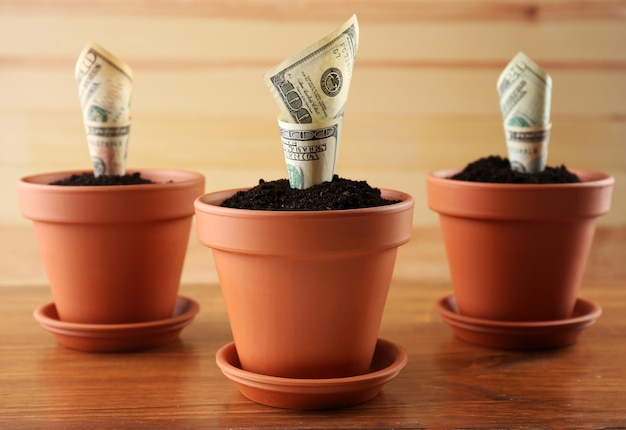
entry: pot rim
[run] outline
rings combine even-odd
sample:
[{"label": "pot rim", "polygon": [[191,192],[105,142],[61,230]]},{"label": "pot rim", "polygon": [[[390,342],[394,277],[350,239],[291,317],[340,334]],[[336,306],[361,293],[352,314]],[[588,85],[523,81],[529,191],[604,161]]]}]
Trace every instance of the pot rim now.
[{"label": "pot rim", "polygon": [[90,170],[79,170],[57,171],[26,176],[18,180],[17,185],[19,205],[22,216],[34,221],[81,224],[120,223],[140,222],[191,217],[194,213],[193,200],[204,192],[205,178],[201,173],[186,170],[149,168],[143,169],[129,169],[128,173],[141,172],[143,176],[158,182],[154,184],[79,186],[49,185],[51,181],[87,172]]},{"label": "pot rim", "polygon": [[595,218],[610,211],[612,191],[615,179],[607,173],[578,169],[569,169],[580,177],[582,182],[553,184],[518,184],[475,182],[449,179],[448,177],[461,169],[443,169],[430,172],[426,178],[428,207],[441,215],[476,219],[503,220],[545,221],[550,220],[559,222],[569,219]]},{"label": "pot rim", "polygon": [[223,201],[238,190],[233,189],[204,194],[195,200],[196,222],[200,243],[216,250],[249,254],[292,256],[313,255],[350,254],[395,248],[405,243],[410,239],[413,222],[414,198],[408,194],[390,190],[382,189],[383,196],[402,201],[389,205],[356,209],[313,211],[280,211],[227,208],[219,206]]}]

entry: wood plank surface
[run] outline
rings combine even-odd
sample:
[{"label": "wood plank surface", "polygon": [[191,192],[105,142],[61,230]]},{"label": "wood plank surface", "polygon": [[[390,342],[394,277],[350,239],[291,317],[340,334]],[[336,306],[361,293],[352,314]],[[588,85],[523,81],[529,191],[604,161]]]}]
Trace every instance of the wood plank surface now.
[{"label": "wood plank surface", "polygon": [[546,69],[554,78],[550,164],[607,171],[617,178],[613,211],[599,222],[604,225],[624,225],[626,218],[626,146],[622,144],[626,121],[626,4],[623,0],[569,1],[478,0],[441,2],[424,0],[308,0],[304,1],[272,0],[144,1],[0,0],[0,190],[6,198],[0,209],[0,224],[8,227],[28,224],[19,215],[15,187],[17,177],[59,169],[91,169],[72,70],[79,52],[88,40],[95,40],[127,62],[134,69],[133,122],[128,162],[131,166],[185,168],[206,173],[208,190],[254,185],[259,178],[271,179],[286,176],[276,125],[277,107],[260,77],[265,70],[336,28],[354,12],[359,18],[361,37],[354,77],[344,123],[337,172],[352,179],[366,179],[375,186],[400,189],[415,196],[417,203],[414,222],[417,227],[433,227],[438,220],[425,206],[425,174],[434,168],[463,166],[481,156],[506,153],[495,85],[503,66],[521,49]]},{"label": "wood plank surface", "polygon": [[541,352],[515,352],[486,349],[459,341],[432,308],[438,298],[451,292],[446,282],[393,282],[379,336],[403,345],[408,354],[408,364],[395,379],[386,384],[379,396],[364,404],[336,411],[291,411],[258,405],[244,398],[233,383],[222,375],[213,358],[217,349],[232,339],[219,287],[214,284],[184,285],[180,292],[198,301],[202,309],[191,325],[184,329],[178,342],[154,350],[137,353],[97,354],[69,350],[56,344],[54,338],[32,319],[33,308],[52,300],[46,287],[8,287],[0,289],[0,366],[2,370],[0,427],[14,429],[44,428],[49,429],[144,428],[156,429],[239,428],[551,428],[623,428],[626,424],[626,404],[623,400],[626,373],[622,358],[626,355],[623,280],[610,279],[583,284],[584,297],[602,304],[603,314],[596,324],[586,330],[574,346]]}]

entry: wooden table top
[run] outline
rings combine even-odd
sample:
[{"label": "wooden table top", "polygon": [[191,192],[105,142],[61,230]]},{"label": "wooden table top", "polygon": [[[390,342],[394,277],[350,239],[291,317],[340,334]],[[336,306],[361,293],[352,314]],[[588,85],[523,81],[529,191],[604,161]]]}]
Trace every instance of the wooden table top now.
[{"label": "wooden table top", "polygon": [[391,287],[380,336],[404,346],[408,354],[408,364],[395,379],[386,384],[381,394],[369,402],[343,410],[306,412],[279,409],[256,404],[244,398],[214,363],[216,350],[232,340],[223,301],[218,285],[183,285],[180,293],[199,301],[201,312],[175,343],[153,350],[135,353],[97,354],[70,350],[56,344],[54,337],[39,326],[32,317],[32,310],[52,299],[47,287],[0,287],[1,343],[0,428],[244,428],[248,427],[339,428],[544,427],[555,428],[626,427],[626,320],[623,316],[626,303],[622,280],[598,279],[584,282],[580,295],[602,304],[603,314],[597,323],[584,331],[576,344],[566,348],[541,352],[511,352],[487,349],[465,343],[457,338],[434,310],[434,301],[452,290],[448,283],[394,281]]}]

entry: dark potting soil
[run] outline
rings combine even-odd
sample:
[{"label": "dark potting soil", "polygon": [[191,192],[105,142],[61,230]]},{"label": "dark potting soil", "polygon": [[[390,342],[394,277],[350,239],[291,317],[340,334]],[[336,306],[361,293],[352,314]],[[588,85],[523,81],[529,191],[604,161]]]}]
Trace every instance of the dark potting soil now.
[{"label": "dark potting soil", "polygon": [[380,189],[371,187],[366,181],[354,181],[334,175],[332,181],[316,185],[306,189],[291,189],[288,179],[282,179],[271,181],[260,180],[258,185],[246,191],[239,191],[223,202],[221,206],[225,207],[243,209],[281,211],[315,211],[340,210],[382,206],[400,202],[396,200],[389,200],[382,198]]},{"label": "dark potting soil", "polygon": [[101,175],[96,177],[93,173],[74,174],[66,178],[56,181],[50,183],[50,185],[75,186],[95,186],[118,185],[127,185],[150,184],[156,183],[151,180],[144,178],[142,178],[140,172],[122,175]]},{"label": "dark potting soil", "polygon": [[563,165],[556,167],[546,166],[543,172],[535,173],[528,173],[512,170],[508,159],[497,156],[488,156],[490,157],[481,158],[469,164],[460,172],[450,177],[450,179],[477,182],[500,183],[529,184],[540,184],[571,183],[580,182],[578,176],[571,172]]}]

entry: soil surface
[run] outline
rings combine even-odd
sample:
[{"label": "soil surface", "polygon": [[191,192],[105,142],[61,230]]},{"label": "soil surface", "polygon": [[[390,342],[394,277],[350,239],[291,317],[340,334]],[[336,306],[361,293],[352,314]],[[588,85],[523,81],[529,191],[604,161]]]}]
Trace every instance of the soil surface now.
[{"label": "soil surface", "polygon": [[512,170],[508,159],[497,156],[488,156],[490,157],[481,158],[469,164],[460,172],[449,178],[451,179],[476,182],[500,183],[537,184],[572,183],[580,182],[578,176],[573,173],[569,172],[565,166],[555,167],[546,166],[544,171],[537,173],[528,173]]},{"label": "soil surface", "polygon": [[93,173],[74,174],[69,177],[50,183],[50,185],[75,186],[95,186],[120,185],[154,184],[155,182],[145,178],[142,178],[140,172],[137,172],[132,174],[118,175],[102,175],[95,177]]},{"label": "soil surface", "polygon": [[389,205],[400,201],[394,200],[389,200],[382,198],[380,189],[371,187],[366,181],[355,181],[339,177],[335,175],[332,181],[316,185],[306,189],[291,189],[288,179],[282,179],[271,181],[260,180],[258,185],[246,191],[240,191],[223,202],[221,206],[225,207],[243,209],[281,211],[320,211],[353,209]]}]

